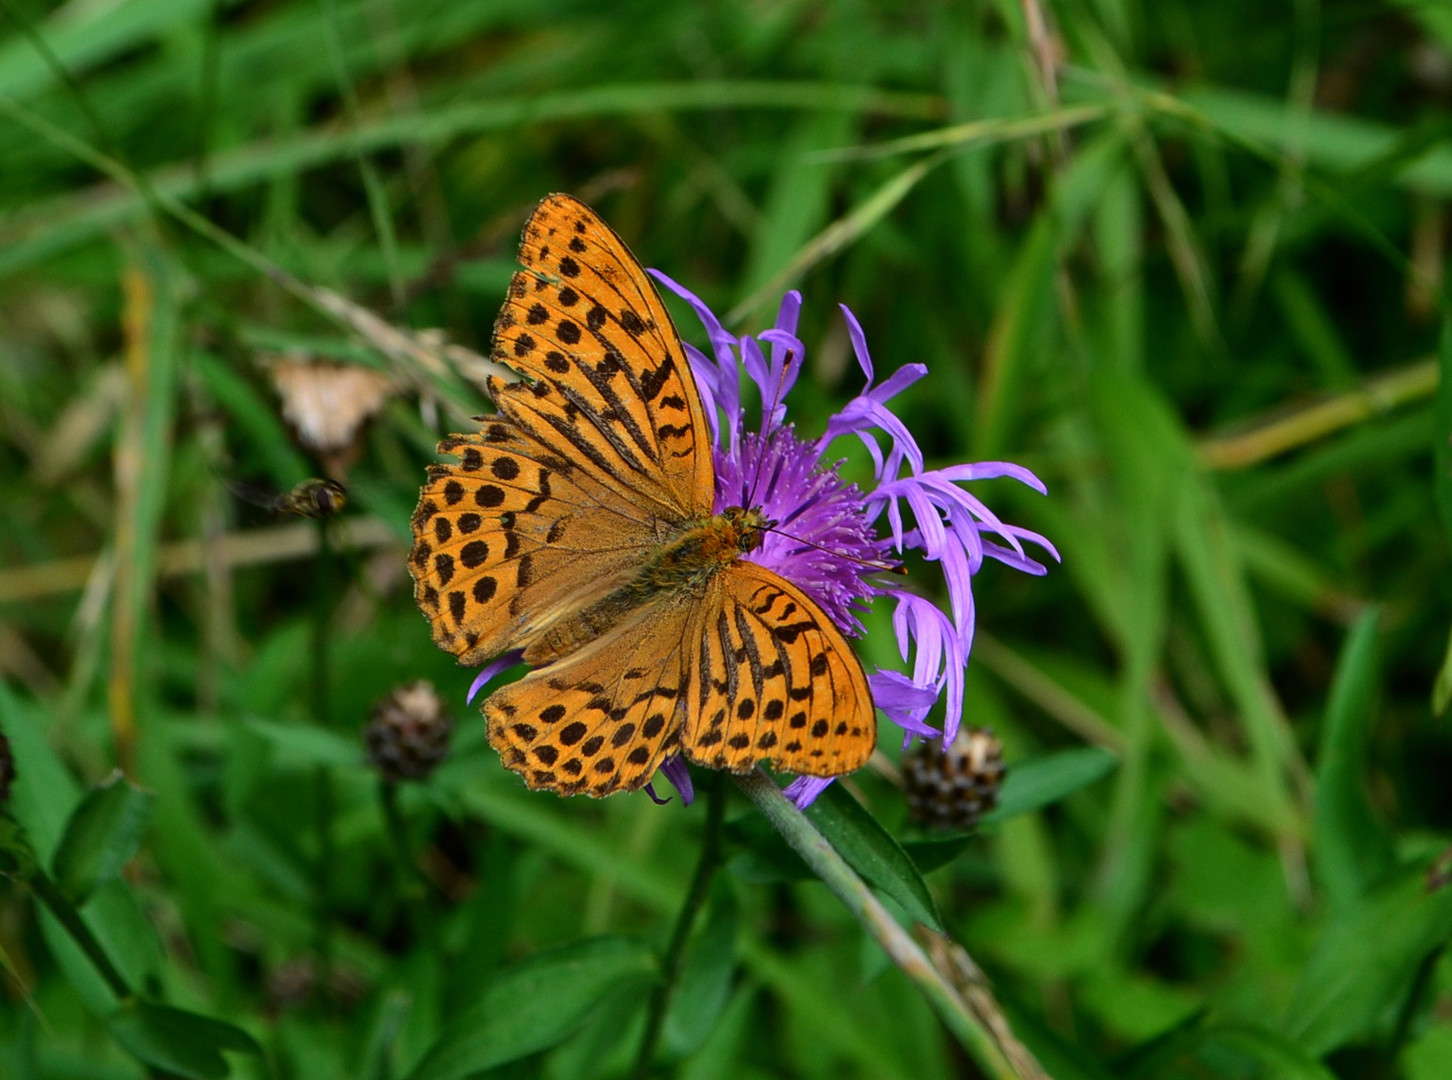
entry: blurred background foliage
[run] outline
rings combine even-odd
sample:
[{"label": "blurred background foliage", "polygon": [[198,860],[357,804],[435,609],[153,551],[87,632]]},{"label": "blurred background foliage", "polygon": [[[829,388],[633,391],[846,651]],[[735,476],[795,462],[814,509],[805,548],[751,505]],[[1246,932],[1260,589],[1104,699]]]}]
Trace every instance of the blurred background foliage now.
[{"label": "blurred background foliage", "polygon": [[[967,715],[998,730],[1013,768],[1085,745],[1112,753],[1116,767],[1062,802],[930,851],[885,768],[854,777],[854,794],[927,865],[943,923],[985,970],[1017,1031],[1053,1077],[1452,1077],[1452,895],[1437,857],[1452,834],[1452,743],[1432,704],[1449,639],[1452,399],[1436,399],[1452,169],[1452,5],[1436,1],[761,0],[680,4],[491,0],[2,0],[0,79],[0,718],[19,772],[7,809],[115,968],[110,979],[38,901],[9,825],[12,878],[0,880],[0,1073],[7,1077],[281,1076],[457,1076],[627,1076],[652,975],[699,847],[703,812],[626,796],[599,803],[529,794],[499,767],[462,695],[470,676],[432,646],[403,563],[410,511],[435,439],[485,408],[476,375],[529,206],[554,189],[590,200],[643,258],[700,293],[741,332],[767,326],[783,287],[801,287],[810,369],[793,408],[808,432],[859,386],[836,302],[858,313],[881,371],[922,360],[931,374],[896,403],[934,462],[1009,457],[1046,479],[1047,500],[998,480],[977,489],[1004,517],[1048,534],[1065,556],[1046,579],[984,571]],[[685,1077],[974,1077],[977,1068],[827,892],[754,850],[745,801],[662,1034],[658,1072]],[[360,729],[391,688],[430,678],[459,718],[451,757],[427,782],[386,788],[364,763]],[[353,441],[311,450],[284,409],[285,369],[311,358],[369,370],[378,412]],[[323,532],[235,497],[242,485],[279,492],[324,474],[347,481],[350,504]],[[366,345],[333,294],[425,336],[389,354]],[[880,620],[863,655],[891,662]]]}]

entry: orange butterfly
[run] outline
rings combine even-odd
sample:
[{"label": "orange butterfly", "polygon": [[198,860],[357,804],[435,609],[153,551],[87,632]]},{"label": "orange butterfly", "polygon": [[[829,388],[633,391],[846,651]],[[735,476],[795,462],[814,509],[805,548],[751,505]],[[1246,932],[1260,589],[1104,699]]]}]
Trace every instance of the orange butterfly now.
[{"label": "orange butterfly", "polygon": [[449,436],[438,447],[459,463],[432,466],[412,522],[415,595],[438,645],[472,666],[514,649],[536,670],[490,695],[483,705],[489,741],[531,788],[597,796],[638,789],[675,753],[708,767],[745,772],[760,762],[811,776],[835,776],[862,766],[876,744],[875,708],[860,662],[829,616],[797,586],[747,558],[771,524],[758,508],[734,507],[713,514],[715,478],[707,419],[681,341],[651,280],[617,235],[592,210],[568,195],[544,198],[526,225],[509,296],[495,325],[494,357],[523,373],[525,382],[489,381],[496,409],[478,434]]}]

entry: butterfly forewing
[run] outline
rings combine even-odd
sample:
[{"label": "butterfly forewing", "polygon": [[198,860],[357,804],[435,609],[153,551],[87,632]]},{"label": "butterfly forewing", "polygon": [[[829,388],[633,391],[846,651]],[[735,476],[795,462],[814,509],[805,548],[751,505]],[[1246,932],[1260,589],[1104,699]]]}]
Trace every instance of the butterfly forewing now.
[{"label": "butterfly forewing", "polygon": [[519,256],[525,270],[515,276],[495,330],[495,357],[553,390],[542,406],[559,435],[645,496],[660,496],[689,514],[709,510],[714,488],[709,435],[691,371],[678,336],[653,284],[620,238],[587,207],[567,195],[552,195],[541,202],[525,227]]},{"label": "butterfly forewing", "polygon": [[665,757],[679,750],[681,733],[679,714],[687,655],[686,631],[692,610],[678,599],[655,602],[639,610],[614,633],[493,693],[484,704],[488,736],[506,766],[520,773],[531,788],[600,796],[639,788],[649,781]]},{"label": "butterfly forewing", "polygon": [[875,710],[862,668],[849,644],[824,612],[798,588],[767,568],[748,562],[736,562],[717,575],[706,603],[701,605],[691,635],[697,651],[687,689],[688,709],[684,732],[684,753],[699,764],[741,772],[764,760],[776,767],[815,776],[839,775],[864,765],[876,743]]}]

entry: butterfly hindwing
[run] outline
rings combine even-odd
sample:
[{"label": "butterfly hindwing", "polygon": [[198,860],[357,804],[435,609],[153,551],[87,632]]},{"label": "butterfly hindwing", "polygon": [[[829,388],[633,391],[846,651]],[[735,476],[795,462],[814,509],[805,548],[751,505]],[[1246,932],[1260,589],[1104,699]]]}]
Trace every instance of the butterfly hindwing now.
[{"label": "butterfly hindwing", "polygon": [[779,574],[751,562],[738,561],[718,573],[690,631],[694,649],[684,736],[685,756],[701,764],[743,773],[762,760],[776,767],[813,776],[837,775],[860,767],[872,753],[876,739],[875,709],[862,667],[846,639],[817,604]]},{"label": "butterfly hindwing", "polygon": [[609,633],[570,655],[492,693],[483,706],[489,739],[506,766],[521,774],[530,788],[553,790],[563,795],[583,793],[598,796],[637,789],[648,783],[663,760],[679,750],[681,734],[680,708],[687,661],[686,630],[692,611],[677,597],[645,605]]}]

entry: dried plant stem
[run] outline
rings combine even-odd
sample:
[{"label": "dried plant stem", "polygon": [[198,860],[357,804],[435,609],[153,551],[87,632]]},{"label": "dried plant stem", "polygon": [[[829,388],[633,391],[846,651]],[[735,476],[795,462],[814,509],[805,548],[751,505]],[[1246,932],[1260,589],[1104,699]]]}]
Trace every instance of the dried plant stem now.
[{"label": "dried plant stem", "polygon": [[916,929],[917,936],[923,943],[934,966],[953,986],[981,1023],[990,1033],[1009,1060],[1014,1070],[1022,1080],[1049,1080],[1048,1075],[1033,1056],[1014,1034],[980,970],[963,947],[947,936],[920,924]]},{"label": "dried plant stem", "polygon": [[[173,576],[196,573],[211,565],[224,568],[279,562],[312,556],[317,550],[318,538],[310,522],[298,522],[224,534],[214,539],[193,539],[163,544],[157,548],[157,576]],[[80,556],[0,570],[0,603],[22,602],[60,593],[79,591],[87,586],[102,556]],[[374,518],[347,518],[334,524],[334,542],[342,550],[404,546],[404,541],[384,521]],[[109,560],[109,573],[115,573],[115,560]]]},{"label": "dried plant stem", "polygon": [[[1002,1011],[980,980],[978,1000],[970,1005],[831,845],[791,803],[769,777],[760,769],[735,779],[740,788],[888,954],[890,958],[918,988],[950,1030],[988,1076],[997,1080],[1045,1080],[1046,1074],[1034,1063],[1032,1072],[1018,1071],[1017,1062],[1033,1062],[1032,1056],[1013,1037]],[[998,1039],[1007,1032],[1013,1052]]]},{"label": "dried plant stem", "polygon": [[976,632],[973,655],[1006,683],[1040,707],[1063,726],[1090,743],[1104,747],[1116,753],[1125,752],[1127,740],[1123,733],[1098,713],[1045,676],[1021,655],[980,629]]},{"label": "dried plant stem", "polygon": [[141,475],[145,458],[146,400],[149,380],[151,325],[155,295],[153,282],[141,269],[130,265],[121,277],[124,295],[123,330],[127,394],[114,454],[114,480],[117,494],[114,531],[116,556],[112,598],[112,635],[110,672],[107,686],[108,708],[118,763],[125,773],[133,773],[136,735],[135,700],[136,650],[147,582],[139,579],[138,557]]},{"label": "dried plant stem", "polygon": [[1200,460],[1208,469],[1223,470],[1246,468],[1418,399],[1432,397],[1438,385],[1438,361],[1434,358],[1416,362],[1391,372],[1368,379],[1359,387],[1266,419],[1241,432],[1202,440],[1197,447]]}]

